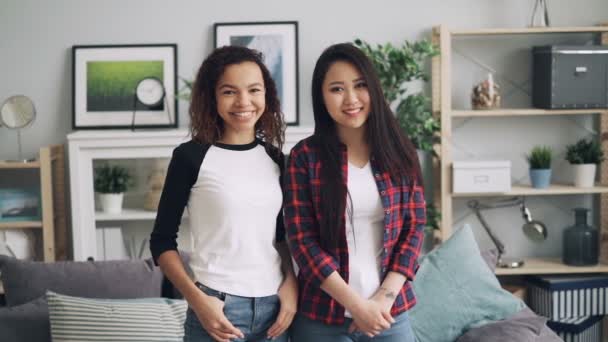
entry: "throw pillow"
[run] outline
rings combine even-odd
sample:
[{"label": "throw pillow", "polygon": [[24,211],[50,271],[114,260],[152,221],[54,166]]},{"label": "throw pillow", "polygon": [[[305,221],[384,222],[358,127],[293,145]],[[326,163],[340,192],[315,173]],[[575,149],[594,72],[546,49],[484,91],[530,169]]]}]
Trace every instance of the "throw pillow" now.
[{"label": "throw pillow", "polygon": [[522,301],[502,289],[496,277],[482,258],[470,227],[466,224],[440,246],[422,258],[413,286],[417,299],[417,305],[410,310],[411,325],[419,342],[452,342],[472,327],[477,327],[489,322],[501,320],[514,314],[525,307]]},{"label": "throw pillow", "polygon": [[94,298],[137,298],[160,297],[163,275],[159,268],[154,266],[152,260],[90,261],[81,262],[67,261],[49,263],[19,260],[11,257],[0,255],[0,276],[4,287],[7,305],[12,306],[23,304],[44,295],[46,290],[49,290],[69,295]]},{"label": "throw pillow", "polygon": [[527,341],[550,342],[557,342],[562,340],[546,326],[547,319],[537,315],[528,308],[525,309],[506,319],[479,327],[471,329],[457,340],[457,342],[483,342],[487,341],[498,342]]},{"label": "throw pillow", "polygon": [[48,291],[47,295],[52,339],[53,342],[76,341],[120,341],[129,340],[152,341],[182,341],[184,334],[184,322],[186,317],[187,303],[183,300],[176,300],[164,298],[120,299],[95,299],[67,296]]},{"label": "throw pillow", "polygon": [[51,341],[50,333],[49,318],[47,303],[45,297],[40,297],[28,303],[12,307],[4,307],[0,308],[0,340],[4,342],[35,341]]}]

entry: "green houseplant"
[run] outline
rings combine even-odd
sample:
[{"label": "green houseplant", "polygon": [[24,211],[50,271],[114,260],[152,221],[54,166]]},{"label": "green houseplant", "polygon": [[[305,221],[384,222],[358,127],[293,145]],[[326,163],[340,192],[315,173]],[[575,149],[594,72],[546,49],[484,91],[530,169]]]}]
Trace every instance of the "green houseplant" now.
[{"label": "green houseplant", "polygon": [[604,160],[604,155],[600,143],[591,139],[580,139],[575,143],[566,146],[566,154],[565,158],[573,167],[574,185],[578,187],[594,187],[597,165]]},{"label": "green houseplant", "polygon": [[102,208],[104,212],[114,214],[122,212],[122,204],[124,196],[124,192],[128,190],[133,184],[133,177],[127,168],[116,165],[109,165],[105,164],[95,169],[94,182],[94,190],[98,193]]},{"label": "green houseplant", "polygon": [[529,173],[530,175],[532,186],[535,188],[546,188],[549,186],[551,177],[551,171],[552,151],[550,147],[546,146],[535,146],[526,157],[530,167]]}]

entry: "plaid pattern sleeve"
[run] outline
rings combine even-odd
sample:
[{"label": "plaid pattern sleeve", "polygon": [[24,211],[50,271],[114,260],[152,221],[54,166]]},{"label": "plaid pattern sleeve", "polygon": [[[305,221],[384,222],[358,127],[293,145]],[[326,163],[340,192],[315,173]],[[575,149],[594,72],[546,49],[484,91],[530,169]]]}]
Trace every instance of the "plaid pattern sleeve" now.
[{"label": "plaid pattern sleeve", "polygon": [[405,275],[409,280],[413,280],[419,265],[417,261],[422,244],[424,227],[426,223],[426,205],[424,197],[424,190],[417,182],[413,182],[405,192],[409,192],[409,198],[402,209],[404,214],[403,227],[400,232],[399,239],[393,251],[393,255],[391,259],[390,270]]},{"label": "plaid pattern sleeve", "polygon": [[285,182],[284,189],[285,193],[284,202],[285,226],[289,248],[300,270],[300,276],[313,282],[318,287],[332,273],[338,269],[339,265],[335,258],[322,249],[320,245],[320,238],[319,225],[316,218],[311,187],[311,180],[308,172],[316,167],[315,162],[308,153],[306,145],[300,143],[291,151],[285,175]]}]

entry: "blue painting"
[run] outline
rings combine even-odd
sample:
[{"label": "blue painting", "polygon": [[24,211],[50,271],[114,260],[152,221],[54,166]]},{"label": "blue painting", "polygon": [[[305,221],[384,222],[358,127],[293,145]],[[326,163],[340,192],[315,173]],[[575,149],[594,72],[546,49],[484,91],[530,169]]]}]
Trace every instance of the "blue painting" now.
[{"label": "blue painting", "polygon": [[283,37],[280,35],[250,35],[248,36],[230,36],[230,45],[241,46],[257,50],[263,54],[264,58],[264,62],[276,84],[278,96],[283,104],[283,54],[282,50],[283,44]]}]

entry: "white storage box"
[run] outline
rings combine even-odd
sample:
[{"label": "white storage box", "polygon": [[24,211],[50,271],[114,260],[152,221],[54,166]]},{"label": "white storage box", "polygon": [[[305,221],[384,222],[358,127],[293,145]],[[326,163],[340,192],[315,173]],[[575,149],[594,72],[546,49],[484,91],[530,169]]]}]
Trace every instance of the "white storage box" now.
[{"label": "white storage box", "polygon": [[506,159],[501,161],[453,161],[453,193],[502,193],[511,191],[511,162]]}]

